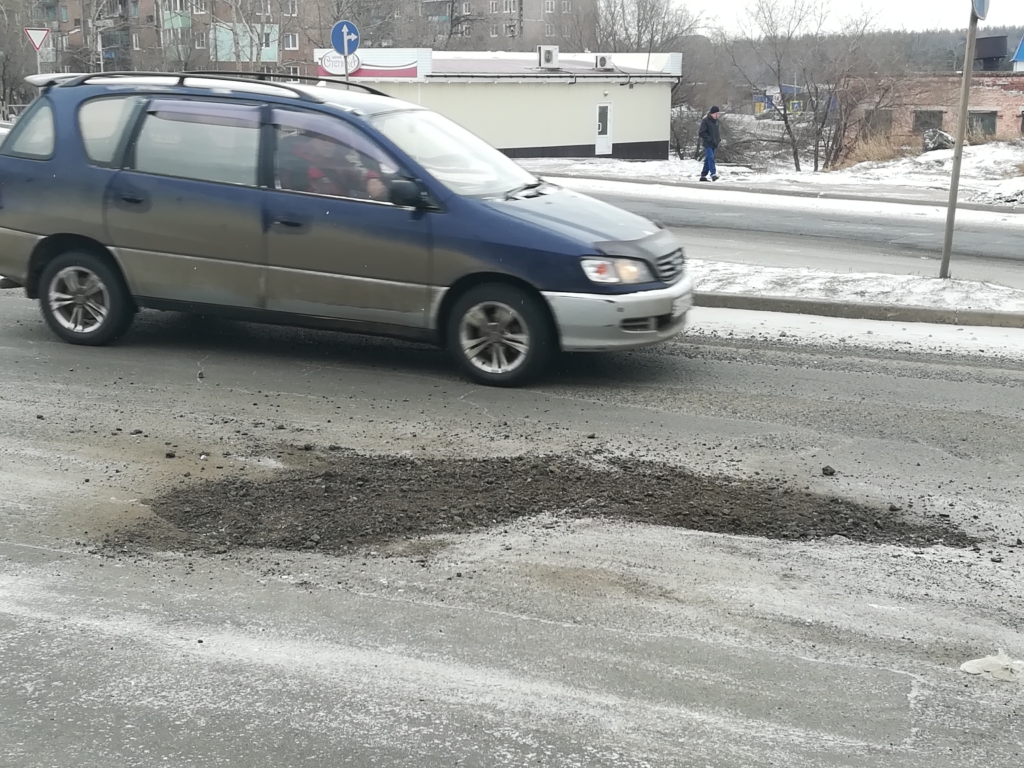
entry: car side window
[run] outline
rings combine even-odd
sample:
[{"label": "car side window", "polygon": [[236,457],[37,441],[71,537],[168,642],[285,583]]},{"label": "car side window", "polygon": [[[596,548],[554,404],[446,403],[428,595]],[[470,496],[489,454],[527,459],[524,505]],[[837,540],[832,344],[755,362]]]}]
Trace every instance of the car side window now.
[{"label": "car side window", "polygon": [[95,99],[87,102],[80,107],[78,113],[78,120],[80,132],[87,156],[94,162],[100,164],[109,164],[113,162],[124,131],[135,109],[144,100],[135,96],[119,96],[121,97]]},{"label": "car side window", "polygon": [[4,148],[4,154],[33,159],[48,159],[52,157],[55,149],[55,126],[53,109],[49,103],[44,102],[20,120],[25,123],[15,125],[16,134],[11,142],[5,143]]},{"label": "car side window", "polygon": [[237,185],[256,186],[259,166],[260,122],[259,107],[218,102],[157,100],[150,103],[142,126],[133,148],[133,170],[145,173]]},{"label": "car side window", "polygon": [[398,171],[397,165],[385,151],[363,133],[338,118],[293,110],[274,109],[272,113],[276,139],[275,170],[275,187],[280,190],[386,203],[389,199],[388,182]]}]

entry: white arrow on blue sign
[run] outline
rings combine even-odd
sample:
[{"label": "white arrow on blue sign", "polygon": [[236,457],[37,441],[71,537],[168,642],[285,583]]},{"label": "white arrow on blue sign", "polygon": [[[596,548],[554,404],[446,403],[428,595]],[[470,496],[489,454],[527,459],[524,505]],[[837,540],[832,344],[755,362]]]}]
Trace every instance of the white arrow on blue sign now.
[{"label": "white arrow on blue sign", "polygon": [[332,28],[331,35],[331,41],[333,49],[338,53],[347,57],[358,50],[360,38],[357,26],[348,20],[338,21]]}]

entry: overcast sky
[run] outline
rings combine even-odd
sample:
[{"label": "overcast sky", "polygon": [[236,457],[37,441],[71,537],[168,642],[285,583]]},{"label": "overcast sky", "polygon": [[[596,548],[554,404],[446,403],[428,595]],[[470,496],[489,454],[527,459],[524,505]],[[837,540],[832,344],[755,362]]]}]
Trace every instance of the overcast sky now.
[{"label": "overcast sky", "polygon": [[[833,15],[851,15],[860,7],[873,15],[879,28],[918,30],[944,28],[954,29],[967,27],[970,18],[971,0],[832,0]],[[751,0],[684,0],[684,4],[691,12],[698,13],[713,23],[715,19],[728,30],[735,31],[738,25],[736,19],[743,16],[746,8],[752,4]],[[1013,25],[1024,26],[1024,0],[990,0],[990,10],[986,21],[981,25]]]}]

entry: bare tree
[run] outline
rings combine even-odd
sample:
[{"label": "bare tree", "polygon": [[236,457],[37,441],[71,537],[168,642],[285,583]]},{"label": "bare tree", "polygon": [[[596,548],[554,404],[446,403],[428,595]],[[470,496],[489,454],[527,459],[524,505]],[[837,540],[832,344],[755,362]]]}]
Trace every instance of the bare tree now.
[{"label": "bare tree", "polygon": [[684,38],[693,34],[700,24],[700,17],[691,14],[685,6],[673,0],[599,0],[597,17],[596,42],[601,52],[672,52],[680,50]]},{"label": "bare tree", "polygon": [[0,119],[9,119],[12,106],[24,104],[32,97],[24,81],[25,76],[36,71],[35,55],[23,31],[24,27],[30,26],[30,5],[24,0],[5,0],[0,6]]}]

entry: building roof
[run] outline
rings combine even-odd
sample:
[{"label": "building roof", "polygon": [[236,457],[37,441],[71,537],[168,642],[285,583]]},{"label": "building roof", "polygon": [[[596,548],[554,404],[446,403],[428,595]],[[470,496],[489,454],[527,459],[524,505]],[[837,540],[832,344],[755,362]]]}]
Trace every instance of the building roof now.
[{"label": "building roof", "polygon": [[[513,75],[525,77],[589,76],[610,77],[617,75],[627,75],[653,77],[661,76],[678,77],[682,75],[681,54],[642,54],[628,53],[611,54],[558,52],[558,68],[548,69],[539,67],[536,52],[486,52],[432,51],[432,77],[456,76],[476,76]],[[597,70],[595,63],[598,56],[607,56],[608,66]]]},{"label": "building roof", "polygon": [[[467,80],[471,79],[516,80],[530,79],[559,80],[595,79],[617,81],[624,78],[665,79],[677,80],[682,74],[682,53],[565,53],[552,46],[556,59],[550,67],[540,67],[537,52],[438,51],[428,49],[361,49],[349,58],[348,69],[351,77],[363,80]],[[328,49],[315,49],[314,54],[319,76],[344,76],[346,65],[344,57]]]},{"label": "building roof", "polygon": [[1024,38],[1019,45],[1015,55],[1012,60],[1014,62],[1024,62]]}]

